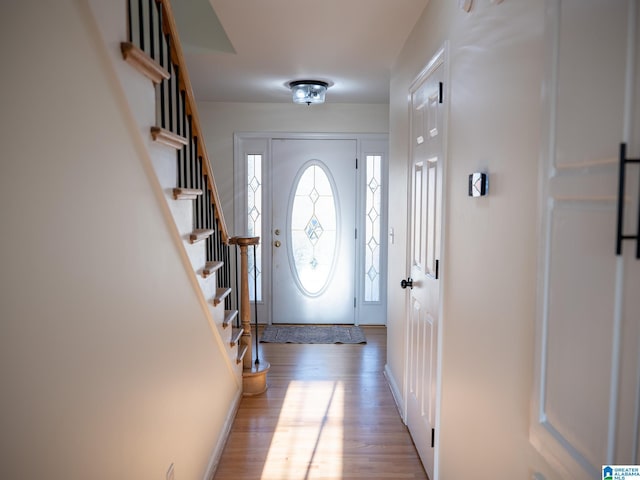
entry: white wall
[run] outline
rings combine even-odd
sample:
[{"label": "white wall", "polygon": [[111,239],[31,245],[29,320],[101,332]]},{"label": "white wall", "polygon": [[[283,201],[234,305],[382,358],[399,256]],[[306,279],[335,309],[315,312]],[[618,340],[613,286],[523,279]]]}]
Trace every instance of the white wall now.
[{"label": "white wall", "polygon": [[173,461],[177,479],[201,479],[239,386],[214,338],[182,248],[140,137],[133,125],[85,1],[68,0],[51,2],[25,0],[4,2],[0,8],[0,54],[4,61],[0,117],[0,222],[2,229],[0,304],[0,427],[0,462],[5,478],[90,479],[161,479]]},{"label": "white wall", "polygon": [[[495,6],[488,0],[475,0],[471,14],[459,9],[456,0],[431,0],[403,49],[392,71],[390,116],[390,155],[391,163],[390,210],[400,213],[391,217],[390,226],[397,232],[396,243],[390,246],[389,281],[393,286],[406,276],[405,260],[406,240],[400,233],[406,231],[406,167],[408,156],[408,93],[411,82],[447,39],[450,43],[450,78],[444,89],[450,106],[447,140],[445,250],[442,264],[444,295],[442,339],[442,390],[439,435],[439,471],[441,480],[506,478],[529,479],[534,470],[547,471],[545,464],[534,454],[528,440],[529,411],[533,371],[537,229],[537,191],[541,112],[540,98],[544,64],[543,53],[544,2],[509,0]],[[397,384],[403,385],[404,291],[389,288],[388,367]],[[490,173],[489,196],[481,199],[467,198],[467,175],[478,170]]]},{"label": "white wall", "polygon": [[388,106],[384,104],[346,104],[326,103],[322,105],[307,106],[292,104],[198,102],[198,109],[208,151],[216,177],[216,184],[220,194],[226,221],[233,235],[234,231],[233,224],[233,133],[238,132],[282,132],[361,133],[388,133]]}]

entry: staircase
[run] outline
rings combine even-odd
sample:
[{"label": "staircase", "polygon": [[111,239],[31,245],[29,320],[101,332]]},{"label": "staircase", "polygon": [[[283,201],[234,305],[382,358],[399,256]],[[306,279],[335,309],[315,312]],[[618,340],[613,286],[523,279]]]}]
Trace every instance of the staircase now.
[{"label": "staircase", "polygon": [[[134,68],[115,66],[142,135],[153,141],[147,143],[147,148],[176,226],[183,241],[184,251],[194,273],[193,277],[208,305],[213,330],[227,350],[229,362],[235,370],[244,395],[257,395],[267,390],[266,376],[270,366],[264,360],[259,363],[253,362],[250,302],[247,280],[247,248],[260,242],[258,237],[231,237],[228,232],[205,143],[188,72],[169,0],[127,0],[124,15],[126,26],[120,26],[113,32],[115,21],[103,20],[117,17],[106,4],[98,0],[92,2],[92,8],[107,43],[118,41],[121,57],[113,62],[125,62]],[[143,77],[143,82],[131,76]],[[238,266],[238,253],[242,262]],[[148,84],[155,86],[149,91]]]}]

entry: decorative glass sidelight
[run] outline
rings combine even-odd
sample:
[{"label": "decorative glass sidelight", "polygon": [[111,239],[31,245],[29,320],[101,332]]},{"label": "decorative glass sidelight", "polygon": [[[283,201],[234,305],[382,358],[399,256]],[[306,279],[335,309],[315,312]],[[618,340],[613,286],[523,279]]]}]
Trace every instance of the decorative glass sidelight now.
[{"label": "decorative glass sidelight", "polygon": [[382,186],[381,169],[382,155],[366,155],[366,189],[365,222],[366,226],[365,239],[364,290],[364,298],[365,302],[376,302],[380,300],[380,260],[381,238],[381,194]]},{"label": "decorative glass sidelight", "polygon": [[[249,154],[247,157],[247,216],[248,236],[262,236],[262,220],[263,216],[262,195],[262,155],[258,154]],[[260,244],[256,246],[255,253],[256,258],[254,258],[253,249],[249,249],[248,254],[249,295],[250,301],[262,301],[262,281],[261,276],[262,254],[262,246]],[[254,291],[257,283],[257,292]]]},{"label": "decorative glass sidelight", "polygon": [[321,293],[326,287],[330,279],[337,252],[337,214],[336,201],[333,185],[328,173],[320,163],[311,163],[304,167],[298,177],[297,183],[293,186],[294,195],[290,213],[291,239],[290,259],[293,265],[292,269],[297,280],[298,285],[307,296],[315,296]]}]

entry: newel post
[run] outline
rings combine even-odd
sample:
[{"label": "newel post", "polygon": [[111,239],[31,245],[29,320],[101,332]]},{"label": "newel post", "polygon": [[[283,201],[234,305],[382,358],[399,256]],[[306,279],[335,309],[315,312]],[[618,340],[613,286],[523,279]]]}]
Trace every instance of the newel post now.
[{"label": "newel post", "polygon": [[251,307],[249,295],[248,272],[248,247],[259,244],[260,237],[232,237],[228,243],[237,245],[240,249],[241,262],[240,287],[240,316],[243,333],[240,342],[242,349],[246,346],[247,350],[243,358],[243,391],[244,395],[256,395],[264,392],[267,388],[266,379],[266,375],[270,367],[269,363],[265,361],[257,365],[253,364],[252,338],[251,327]]}]

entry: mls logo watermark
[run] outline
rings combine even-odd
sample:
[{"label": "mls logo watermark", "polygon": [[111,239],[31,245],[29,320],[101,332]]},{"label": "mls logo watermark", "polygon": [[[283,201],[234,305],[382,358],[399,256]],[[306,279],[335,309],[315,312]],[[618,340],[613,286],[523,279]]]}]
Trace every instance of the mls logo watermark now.
[{"label": "mls logo watermark", "polygon": [[640,480],[640,466],[634,465],[613,465],[609,466],[602,466],[602,480]]}]

